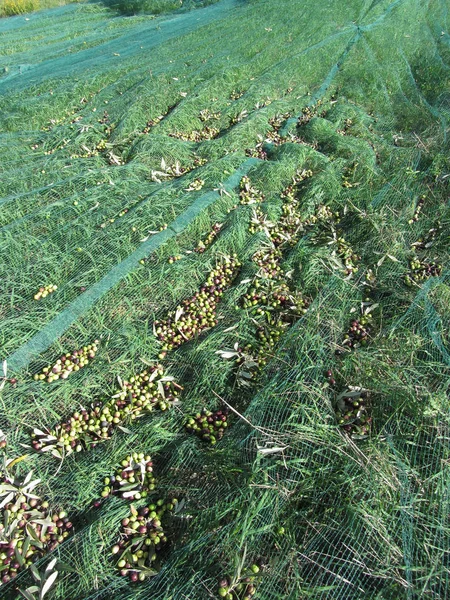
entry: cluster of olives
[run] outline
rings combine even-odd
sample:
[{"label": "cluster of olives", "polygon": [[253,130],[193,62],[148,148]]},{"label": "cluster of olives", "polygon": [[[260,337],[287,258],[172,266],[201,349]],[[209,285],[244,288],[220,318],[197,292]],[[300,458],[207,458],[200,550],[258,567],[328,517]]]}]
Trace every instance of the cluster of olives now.
[{"label": "cluster of olives", "polygon": [[215,223],[211,230],[208,234],[204,239],[199,241],[197,245],[194,249],[195,252],[200,253],[204,253],[206,249],[210,246],[217,237],[223,226],[223,223]]},{"label": "cluster of olives", "polygon": [[82,368],[88,365],[90,361],[94,358],[98,350],[99,340],[95,340],[94,343],[85,346],[68,354],[63,355],[57,360],[53,366],[44,367],[41,372],[34,375],[35,381],[44,380],[50,383],[62,379],[67,379],[71,373],[79,371]]},{"label": "cluster of olives", "polygon": [[287,138],[281,136],[280,131],[282,124],[290,117],[290,113],[286,113],[282,114],[278,114],[273,117],[269,120],[269,124],[271,125],[272,129],[265,133],[265,139],[272,144],[276,146],[282,145],[287,142],[294,143],[301,143],[303,142],[301,138],[291,133],[289,133]]},{"label": "cluster of olives", "polygon": [[97,122],[101,124],[105,124],[109,122],[110,118],[110,117],[107,111],[106,110],[102,113],[104,114],[98,119],[97,118]]},{"label": "cluster of olives", "polygon": [[353,391],[348,391],[348,393],[340,396],[337,402],[337,408],[336,412],[338,423],[347,434],[357,439],[361,439],[367,436],[370,430],[370,426],[372,419],[368,414],[367,405],[367,393],[364,391],[357,392]]},{"label": "cluster of olives", "polygon": [[205,181],[203,179],[197,178],[191,182],[189,186],[185,191],[198,191],[202,189],[204,185]]},{"label": "cluster of olives", "polygon": [[371,327],[373,316],[371,313],[366,313],[359,318],[351,321],[350,326],[347,332],[344,336],[344,339],[342,345],[347,347],[353,349],[359,346],[366,346],[369,340],[372,327]]},{"label": "cluster of olives", "polygon": [[244,95],[245,91],[243,90],[232,90],[231,94],[230,95],[230,99],[234,101],[240,98]]},{"label": "cluster of olives", "polygon": [[422,195],[417,204],[413,217],[408,222],[409,224],[413,224],[413,223],[418,221],[421,212],[425,201],[427,196],[423,195]]},{"label": "cluster of olives", "polygon": [[137,500],[147,497],[148,493],[154,490],[156,485],[156,479],[153,474],[153,463],[150,456],[143,453],[137,453],[135,452],[122,460],[114,475],[105,478],[104,483],[104,488],[101,494],[103,499],[111,495],[116,495],[129,500]]},{"label": "cluster of olives", "polygon": [[219,582],[218,594],[219,598],[224,598],[227,600],[251,600],[256,592],[255,582],[261,570],[260,564],[254,563],[248,568],[243,570],[239,575],[232,578],[228,577],[221,578]]},{"label": "cluster of olives", "polygon": [[[36,495],[33,489],[33,494],[27,493],[26,484],[22,487],[13,479],[7,476],[0,479],[0,496],[9,496],[12,492],[13,498],[4,505],[0,511],[0,578],[1,583],[7,583],[16,577],[19,572],[25,569],[54,549],[69,536],[73,526],[69,519],[64,511],[54,512],[50,509],[48,501],[43,500]],[[4,485],[8,489],[2,489]]]},{"label": "cluster of olives", "polygon": [[325,371],[325,376],[330,386],[332,386],[336,385],[336,380],[334,379],[332,370],[328,369],[330,370]]},{"label": "cluster of olives", "polygon": [[207,108],[202,110],[201,110],[198,116],[199,120],[203,122],[206,122],[212,120],[219,120],[221,116],[221,115],[220,111],[216,112],[212,112]]},{"label": "cluster of olives", "polygon": [[314,106],[308,107],[309,106],[302,108],[301,114],[298,119],[298,126],[302,126],[309,122],[316,114],[316,111]]},{"label": "cluster of olives", "polygon": [[223,256],[218,262],[215,268],[210,273],[205,283],[191,298],[184,300],[182,304],[178,306],[175,311],[171,312],[166,320],[154,322],[154,334],[162,344],[162,351],[159,358],[164,358],[166,352],[175,348],[192,339],[206,329],[217,325],[216,312],[217,306],[224,292],[234,279],[241,265],[236,254],[228,256]]},{"label": "cluster of olives", "polygon": [[50,294],[54,293],[58,288],[55,284],[51,284],[40,287],[38,292],[34,295],[34,300],[39,300],[46,297]]},{"label": "cluster of olives", "polygon": [[258,362],[258,367],[260,368],[264,367],[271,358],[273,358],[274,348],[278,343],[282,334],[286,331],[286,324],[280,320],[274,319],[276,320],[270,320],[266,325],[261,325],[257,328],[256,335],[258,340],[257,347],[256,358]]},{"label": "cluster of olives", "polygon": [[161,178],[167,179],[176,178],[180,177],[195,169],[200,166],[204,165],[207,161],[207,159],[195,156],[192,164],[187,166],[181,166],[177,160],[175,164],[167,165],[164,159],[161,160],[161,171],[152,171],[151,177],[152,181],[157,181],[155,182],[161,183]]},{"label": "cluster of olives", "polygon": [[251,220],[249,226],[248,231],[253,234],[263,230],[267,227],[267,216],[259,206],[253,209],[252,214]]},{"label": "cluster of olives", "polygon": [[162,526],[161,521],[166,513],[173,510],[179,501],[175,498],[166,503],[161,499],[137,509],[131,504],[130,515],[122,520],[120,538],[111,551],[114,556],[118,557],[117,567],[121,576],[127,577],[133,582],[144,581],[146,577],[154,575],[155,571],[152,566],[162,548],[167,542],[167,537]]},{"label": "cluster of olives", "polygon": [[142,131],[143,134],[147,134],[150,132],[151,128],[155,126],[159,123],[164,119],[165,115],[161,115],[152,119],[148,120],[145,126]]},{"label": "cluster of olives", "polygon": [[373,288],[376,278],[375,274],[371,268],[368,268],[364,276],[363,285]]},{"label": "cluster of olives", "polygon": [[341,135],[346,135],[353,125],[353,123],[352,119],[349,118],[345,119],[345,120],[341,129],[337,129],[336,132]]},{"label": "cluster of olives", "polygon": [[246,118],[248,117],[248,111],[245,109],[241,111],[240,112],[230,116],[229,119],[229,127],[231,127],[241,122]]},{"label": "cluster of olives", "polygon": [[195,434],[202,440],[214,445],[223,437],[225,430],[228,426],[228,418],[229,412],[227,408],[223,408],[214,412],[204,409],[199,413],[192,417],[188,417],[185,426],[187,431]]},{"label": "cluster of olives", "polygon": [[278,279],[282,274],[282,270],[280,264],[282,258],[282,254],[280,250],[272,246],[265,246],[254,253],[252,260],[259,268],[260,276],[270,279]]},{"label": "cluster of olives", "polygon": [[216,138],[219,135],[220,131],[218,128],[206,126],[200,131],[195,130],[189,133],[183,133],[177,131],[169,134],[169,136],[186,141],[195,142],[199,142]]},{"label": "cluster of olives", "polygon": [[287,244],[293,246],[298,240],[300,234],[303,230],[303,223],[299,211],[299,202],[296,196],[295,191],[293,186],[289,186],[282,194],[283,199],[282,214],[278,222],[272,227],[265,227],[272,242],[277,248]]},{"label": "cluster of olives", "polygon": [[442,271],[442,265],[434,262],[428,262],[425,260],[420,260],[417,256],[409,260],[410,271],[405,276],[405,284],[410,286],[414,283],[420,284],[420,283],[433,276],[439,276]]},{"label": "cluster of olives", "polygon": [[179,255],[174,255],[169,257],[168,259],[168,263],[171,264],[182,259],[182,255],[178,254]]},{"label": "cluster of olives", "polygon": [[250,229],[253,232],[259,229],[265,229],[270,239],[275,246],[279,247],[287,244],[292,246],[297,242],[300,234],[304,228],[304,223],[299,210],[299,201],[297,197],[297,192],[299,187],[302,182],[313,175],[312,170],[299,170],[293,178],[293,183],[283,190],[280,197],[283,199],[282,214],[279,220],[275,225],[264,222],[262,214],[256,215],[257,220],[252,219],[252,223]]},{"label": "cluster of olives", "polygon": [[269,123],[274,130],[278,131],[286,120],[292,115],[288,112],[282,114],[278,113],[269,119]]},{"label": "cluster of olives", "polygon": [[264,141],[260,141],[254,148],[247,148],[245,151],[246,156],[254,158],[258,158],[261,160],[267,160],[268,156],[267,152],[263,149]]},{"label": "cluster of olives", "polygon": [[357,272],[359,268],[357,264],[361,259],[361,257],[355,253],[349,243],[342,236],[337,238],[336,242],[337,244],[337,254],[344,264],[345,268],[345,275],[351,275]]},{"label": "cluster of olives", "polygon": [[237,381],[240,386],[248,387],[255,379],[259,371],[261,371],[274,356],[274,349],[278,342],[281,336],[286,330],[287,324],[277,319],[271,319],[267,324],[258,326],[256,333],[256,339],[254,343],[245,345],[244,349],[240,348],[234,353],[237,370]]},{"label": "cluster of olives", "polygon": [[247,205],[252,204],[259,203],[263,202],[265,197],[263,193],[251,184],[250,180],[248,176],[242,176],[240,183],[240,191],[239,196],[241,205]]},{"label": "cluster of olives", "polygon": [[272,313],[279,310],[282,318],[286,320],[305,314],[309,305],[309,302],[300,291],[291,292],[287,284],[281,282],[265,279],[255,279],[250,288],[242,298],[242,306],[256,314],[262,315],[268,311]]},{"label": "cluster of olives", "polygon": [[297,187],[307,178],[312,176],[312,171],[297,171],[292,184],[282,193],[283,203],[282,217],[275,226],[265,220],[265,215],[259,207],[255,209],[251,225],[255,231],[262,228],[266,231],[272,244],[261,247],[251,258],[259,266],[259,271],[241,301],[241,305],[256,315],[265,316],[265,323],[258,325],[256,332],[257,341],[246,346],[244,350],[238,349],[235,355],[238,369],[238,381],[249,386],[249,379],[254,379],[256,372],[263,368],[273,356],[274,348],[288,325],[307,312],[309,302],[299,290],[291,291],[288,285],[283,279],[284,272],[281,266],[283,256],[282,249],[286,243],[291,244],[295,242],[302,227],[302,222],[299,212],[299,202],[296,196]]},{"label": "cluster of olives", "polygon": [[35,451],[47,451],[51,448],[63,450],[67,454],[84,450],[110,438],[116,429],[126,422],[141,417],[145,412],[150,412],[155,408],[165,411],[178,395],[178,385],[170,378],[164,377],[164,368],[160,365],[155,365],[132,377],[127,381],[123,381],[119,392],[104,402],[94,402],[89,410],[84,408],[74,413],[64,422],[56,425],[48,434],[36,429],[32,433],[32,446]]},{"label": "cluster of olives", "polygon": [[310,225],[314,225],[318,223],[324,223],[332,225],[339,223],[340,219],[340,212],[333,212],[329,206],[320,204],[317,208],[314,215],[305,220],[305,224]]},{"label": "cluster of olives", "polygon": [[[323,100],[319,99],[315,105],[307,106],[302,109],[300,117],[298,119],[297,123],[299,127],[306,125],[310,120],[318,114],[319,107],[323,104]],[[326,114],[323,111],[322,115]]]},{"label": "cluster of olives", "polygon": [[[269,122],[272,127],[272,129],[266,132],[265,136],[265,140],[273,145],[278,146],[286,142],[286,140],[280,136],[279,130],[282,124],[282,115],[276,116],[270,119]],[[289,116],[287,114],[286,118]]]}]

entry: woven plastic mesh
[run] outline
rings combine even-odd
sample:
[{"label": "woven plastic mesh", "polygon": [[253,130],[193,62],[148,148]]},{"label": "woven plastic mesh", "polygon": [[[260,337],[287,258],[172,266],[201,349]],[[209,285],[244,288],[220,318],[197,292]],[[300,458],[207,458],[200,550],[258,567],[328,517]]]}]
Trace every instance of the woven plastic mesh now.
[{"label": "woven plastic mesh", "polygon": [[[183,388],[181,403],[169,411],[152,413],[91,451],[69,456],[62,465],[49,455],[30,454],[17,468],[41,476],[43,493],[74,516],[75,532],[54,553],[76,571],[61,576],[52,593],[55,600],[216,598],[219,577],[237,572],[240,559],[264,563],[256,597],[264,599],[442,599],[449,595],[449,417],[450,335],[448,141],[450,54],[448,3],[415,0],[331,2],[295,0],[220,0],[212,4],[196,2],[156,15],[146,10],[131,17],[101,3],[86,3],[0,20],[0,331],[1,357],[19,383],[1,389],[0,429],[8,435],[7,457],[22,455],[32,427],[52,427],[80,406],[115,393],[118,381],[142,370],[142,359],[156,363],[160,350],[152,324],[197,290],[221,253],[237,252],[244,266],[219,306],[219,325],[168,355],[161,363]],[[342,213],[340,228],[362,260],[355,277],[347,278],[332,253],[332,245],[307,227],[281,262],[291,285],[312,300],[308,312],[285,332],[256,382],[248,390],[237,386],[234,364],[216,353],[253,340],[254,322],[239,306],[247,281],[256,271],[251,256],[267,241],[264,232],[249,233],[252,206],[239,205],[239,181],[244,174],[266,195],[261,207],[271,222],[280,219],[283,191],[303,168],[313,172],[299,189],[300,211],[306,219],[323,203]],[[119,575],[109,554],[129,505],[115,498],[94,511],[91,507],[115,464],[134,448],[153,455],[159,496],[175,495],[185,502],[168,526],[170,541],[157,576],[135,586]],[[339,375],[340,385],[361,386],[370,391],[372,428],[367,439],[353,440],[336,424],[335,395],[323,375],[329,368]],[[365,297],[364,277],[370,267],[375,271],[375,328],[369,346],[336,357],[349,322]],[[184,416],[221,405],[221,398],[235,409],[227,435],[212,449],[184,431]],[[45,385],[31,377],[61,354],[98,338],[102,343],[93,363],[66,381]],[[441,222],[427,256],[443,265],[440,274],[409,288],[404,282],[411,246]],[[189,253],[217,221],[225,224],[216,242],[204,254]],[[15,582],[0,586],[0,597],[13,598],[28,576],[25,572]],[[59,289],[42,303],[32,299],[41,284],[56,283]],[[412,219],[421,196],[426,196],[417,223]],[[177,165],[188,171],[173,178],[168,169]],[[276,116],[281,124],[276,138],[270,121]],[[184,258],[171,264],[167,259],[180,253]],[[201,190],[189,189],[200,178]]]}]

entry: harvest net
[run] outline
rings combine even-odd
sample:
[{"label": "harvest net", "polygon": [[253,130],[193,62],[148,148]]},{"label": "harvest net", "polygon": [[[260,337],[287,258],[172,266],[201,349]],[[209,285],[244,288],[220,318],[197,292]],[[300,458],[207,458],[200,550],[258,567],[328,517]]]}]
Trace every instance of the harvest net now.
[{"label": "harvest net", "polygon": [[[450,110],[450,43],[447,2],[353,0],[349,3],[288,0],[223,0],[186,3],[179,10],[169,2],[130,17],[100,3],[76,4],[0,21],[0,145],[1,357],[6,360],[1,401],[0,429],[6,437],[5,458],[23,457],[13,469],[18,478],[32,471],[43,497],[70,515],[74,531],[35,563],[41,571],[53,556],[74,570],[60,573],[51,595],[56,599],[218,598],[221,578],[231,587],[250,565],[257,565],[256,597],[264,599],[445,598],[449,592],[449,385],[450,375],[449,188],[448,121]],[[131,506],[129,500],[111,496],[93,506],[118,464],[133,451],[152,455],[157,498],[178,498],[178,506],[163,524],[168,539],[153,566],[157,574],[135,584],[120,574],[112,551]],[[135,405],[136,420],[118,413],[118,427],[104,426],[105,440],[90,449],[93,436],[74,441],[81,451],[69,453],[54,429],[76,412],[110,405],[125,380],[160,363],[178,394],[173,404],[160,398],[151,413]],[[209,321],[202,325],[204,298],[196,296],[213,269],[222,267],[234,252],[241,266],[225,280],[207,283],[219,290]],[[185,428],[186,418],[201,419],[202,410],[223,410],[228,426],[205,441]],[[0,585],[0,597],[13,598],[31,582],[29,569],[20,568],[17,577]],[[92,344],[100,340],[85,368],[71,351]],[[64,366],[43,372],[64,354],[70,368],[63,377]],[[179,336],[171,346],[162,323]],[[191,297],[196,309],[176,310]],[[236,587],[231,597],[244,597]]]}]

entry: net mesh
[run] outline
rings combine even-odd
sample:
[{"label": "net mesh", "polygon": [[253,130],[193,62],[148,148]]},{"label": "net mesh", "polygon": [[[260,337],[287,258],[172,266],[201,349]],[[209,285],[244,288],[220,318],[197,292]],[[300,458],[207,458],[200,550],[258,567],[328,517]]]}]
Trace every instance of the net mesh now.
[{"label": "net mesh", "polygon": [[[52,553],[75,570],[59,577],[51,597],[63,599],[217,598],[218,580],[257,560],[262,563],[256,598],[388,599],[445,598],[449,593],[449,443],[450,322],[448,156],[450,45],[447,2],[410,0],[337,2],[282,0],[220,0],[212,4],[193,2],[162,14],[123,15],[102,3],[86,3],[0,20],[0,199],[1,355],[18,384],[2,387],[0,425],[8,440],[7,457],[23,455],[33,427],[50,428],[76,410],[117,392],[117,377],[128,378],[161,353],[152,325],[197,291],[221,255],[237,252],[243,267],[219,305],[217,326],[159,360],[183,388],[180,404],[165,412],[154,412],[92,450],[69,456],[62,464],[48,454],[31,454],[16,467],[22,473],[33,470],[50,502],[71,512],[76,532]],[[251,257],[268,242],[265,231],[248,231],[257,205],[271,224],[283,216],[283,192],[304,169],[313,173],[295,190],[303,220],[327,205],[342,215],[338,229],[360,258],[358,271],[349,278],[327,228],[306,226],[281,261],[288,283],[311,301],[307,313],[287,327],[255,381],[240,388],[235,362],[219,355],[255,341],[254,315],[239,308],[247,283],[257,271]],[[184,504],[168,523],[170,544],[162,557],[158,575],[135,586],[119,575],[109,553],[130,506],[115,497],[93,510],[104,480],[125,455],[134,450],[152,454],[160,497],[176,495]],[[369,390],[371,434],[357,440],[338,425],[336,395],[350,385]],[[64,381],[47,385],[32,377],[62,353],[82,346],[100,338],[100,351],[90,366]],[[209,448],[184,430],[185,417],[206,408],[214,410],[224,402],[231,407],[230,427],[217,445]],[[349,324],[359,313],[369,289],[376,307],[370,344],[348,353],[342,343]],[[442,265],[437,275],[405,285],[414,246],[422,259]],[[239,204],[239,185],[245,175],[265,197],[260,205]],[[203,253],[191,252],[216,223],[224,223],[217,240]],[[0,596],[11,599],[28,581],[26,571],[13,582],[1,585]],[[57,291],[41,302],[32,298],[41,285],[58,284]],[[337,389],[327,385],[326,370],[334,371]],[[367,286],[368,268],[374,271],[375,284]]]}]

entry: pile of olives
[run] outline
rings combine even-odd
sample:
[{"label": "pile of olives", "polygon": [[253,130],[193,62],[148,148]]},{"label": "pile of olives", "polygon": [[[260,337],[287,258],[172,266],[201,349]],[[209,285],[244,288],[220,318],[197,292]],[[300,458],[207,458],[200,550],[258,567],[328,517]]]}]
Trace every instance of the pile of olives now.
[{"label": "pile of olives", "polygon": [[117,566],[121,576],[129,578],[131,582],[143,581],[148,577],[156,574],[153,564],[156,560],[159,553],[168,540],[162,525],[162,520],[165,514],[176,507],[178,500],[174,498],[166,503],[162,498],[138,509],[131,505],[129,516],[123,519],[121,523],[122,527],[119,540],[113,547],[111,551],[114,556],[118,557]]},{"label": "pile of olives", "polygon": [[164,368],[160,365],[154,365],[126,381],[121,382],[121,388],[119,392],[104,402],[97,401],[93,403],[90,409],[82,408],[74,413],[65,421],[56,425],[48,434],[35,428],[32,434],[32,446],[35,451],[48,451],[53,448],[57,452],[62,451],[67,455],[74,451],[79,452],[92,447],[105,440],[110,439],[114,432],[126,423],[140,417],[156,408],[166,410],[177,399],[179,387],[171,377],[164,377]]},{"label": "pile of olives", "polygon": [[263,193],[251,184],[250,180],[248,176],[243,176],[240,182],[240,191],[239,196],[241,205],[247,205],[252,204],[259,203],[263,202],[265,197]]},{"label": "pile of olives", "polygon": [[357,347],[367,345],[370,338],[370,334],[372,329],[371,325],[373,316],[370,312],[362,315],[359,319],[355,319],[351,321],[348,331],[344,336],[343,346],[353,349]]},{"label": "pile of olives", "polygon": [[273,246],[264,246],[254,253],[252,260],[259,268],[259,276],[271,279],[276,279],[281,277],[282,271],[280,264],[282,257],[281,251]]},{"label": "pile of olives", "polygon": [[369,434],[372,419],[369,415],[367,405],[368,396],[367,392],[362,390],[358,391],[348,390],[344,392],[338,397],[336,414],[338,423],[346,433],[356,439],[361,439],[365,437]]},{"label": "pile of olives", "polygon": [[309,305],[309,302],[300,291],[291,292],[288,285],[283,282],[276,281],[269,279],[255,279],[247,292],[242,298],[242,306],[256,314],[262,315],[268,313],[280,312],[281,317],[285,320],[290,320],[306,313]]},{"label": "pile of olives", "polygon": [[259,368],[263,368],[274,355],[274,348],[278,343],[282,335],[286,330],[287,325],[280,320],[276,319],[270,319],[267,324],[261,325],[257,328],[256,335],[258,341],[256,347],[250,348],[251,347],[246,348],[253,353],[258,363]]},{"label": "pile of olives", "polygon": [[204,179],[196,178],[191,182],[189,186],[185,191],[198,191],[202,189],[205,183]]},{"label": "pile of olives", "polygon": [[170,136],[185,141],[196,142],[200,142],[204,140],[214,139],[219,135],[220,131],[218,128],[206,126],[200,131],[194,130],[189,133],[184,133],[176,131],[168,135]]},{"label": "pile of olives", "polygon": [[103,499],[111,495],[116,495],[128,500],[137,500],[147,497],[148,493],[154,490],[156,486],[156,479],[153,474],[153,463],[150,456],[143,453],[136,453],[136,452],[123,459],[113,475],[104,479],[104,488],[101,494]]},{"label": "pile of olives", "polygon": [[325,376],[330,386],[332,386],[336,385],[336,381],[334,378],[332,370],[328,369],[330,370],[325,371]]},{"label": "pile of olives", "polygon": [[337,247],[337,254],[344,264],[345,270],[345,275],[351,275],[357,272],[359,268],[357,264],[361,259],[361,257],[355,253],[349,243],[345,239],[345,238],[341,236],[336,239]]},{"label": "pile of olives", "polygon": [[224,357],[228,358],[231,354],[236,366],[236,377],[238,385],[244,387],[249,387],[255,380],[257,375],[267,364],[274,356],[275,347],[279,341],[282,334],[285,332],[288,325],[280,320],[270,318],[266,324],[258,326],[255,335],[256,338],[253,343],[248,344],[243,348],[237,347],[235,352],[231,353],[225,353]]},{"label": "pile of olives", "polygon": [[261,569],[260,565],[255,562],[249,568],[242,570],[239,574],[232,577],[225,577],[220,579],[217,593],[219,598],[224,598],[227,600],[251,600],[256,592],[255,582],[260,574]]},{"label": "pile of olives", "polygon": [[410,271],[405,276],[405,283],[407,286],[411,286],[415,283],[419,284],[421,283],[430,277],[440,275],[442,271],[442,265],[435,262],[429,262],[419,259],[417,256],[410,259],[409,263]]},{"label": "pile of olives", "polygon": [[265,140],[276,146],[282,145],[287,142],[294,143],[300,143],[303,141],[299,137],[291,133],[288,134],[288,137],[281,137],[280,130],[284,122],[290,117],[290,113],[285,113],[283,114],[277,114],[273,117],[269,119],[269,124],[271,125],[272,129],[267,132],[266,131]]},{"label": "pile of olives", "polygon": [[297,122],[299,127],[302,126],[306,125],[312,118],[316,116],[317,112],[317,108],[316,104],[311,106],[307,106],[303,108]]},{"label": "pile of olives", "polygon": [[221,116],[221,112],[219,111],[215,112],[211,112],[208,108],[201,110],[198,116],[199,120],[203,122],[207,122],[213,120],[219,120]]},{"label": "pile of olives", "polygon": [[27,568],[39,559],[53,550],[70,535],[73,526],[69,519],[64,511],[54,511],[50,509],[49,502],[40,498],[36,493],[35,487],[39,481],[32,481],[31,471],[22,481],[5,473],[0,478],[0,499],[4,504],[0,511],[0,579],[2,583],[7,583],[16,577],[19,572]]},{"label": "pile of olives", "polygon": [[267,216],[259,206],[256,206],[253,210],[251,220],[248,228],[249,232],[253,234],[264,230],[267,226]]},{"label": "pile of olives", "polygon": [[308,218],[304,221],[306,225],[325,224],[334,226],[336,224],[340,222],[340,212],[333,212],[329,206],[320,204],[317,208],[314,214]]},{"label": "pile of olives", "polygon": [[54,293],[58,288],[56,285],[52,284],[47,284],[49,285],[42,286],[40,287],[38,292],[34,295],[34,300],[38,301],[39,300],[46,297],[50,294]]},{"label": "pile of olives", "polygon": [[215,223],[211,230],[208,234],[204,239],[199,241],[197,245],[194,249],[194,251],[200,254],[204,253],[206,249],[210,246],[217,237],[223,226],[223,223]]},{"label": "pile of olives", "polygon": [[413,217],[408,222],[409,224],[413,224],[413,223],[418,221],[421,212],[425,201],[427,196],[423,195],[422,195],[418,201]]},{"label": "pile of olives", "polygon": [[243,90],[232,90],[231,94],[230,95],[230,99],[234,101],[240,98],[244,95],[245,91]]},{"label": "pile of olives", "polygon": [[165,115],[161,115],[152,119],[148,120],[145,127],[143,128],[142,132],[143,134],[147,134],[150,132],[151,128],[158,124],[159,123],[164,119]]},{"label": "pile of olives", "polygon": [[49,383],[62,379],[67,379],[71,373],[79,371],[82,368],[88,365],[90,361],[94,358],[98,350],[99,340],[95,340],[93,343],[83,347],[68,354],[62,355],[60,359],[57,360],[53,366],[44,367],[40,373],[34,375],[35,381],[44,380]]},{"label": "pile of olives", "polygon": [[199,413],[194,416],[188,417],[185,426],[187,431],[196,435],[202,440],[214,445],[223,437],[225,430],[228,426],[228,420],[229,412],[227,408],[223,408],[214,412],[204,409]]},{"label": "pile of olives", "polygon": [[162,345],[162,351],[159,356],[163,359],[167,351],[177,348],[186,342],[193,339],[203,331],[217,324],[216,312],[218,304],[224,292],[231,284],[237,274],[238,270],[241,265],[236,254],[224,256],[219,259],[215,268],[210,273],[205,283],[191,298],[184,300],[182,304],[177,306],[176,310],[170,313],[166,319],[161,321],[155,321],[154,326],[155,335]]}]

